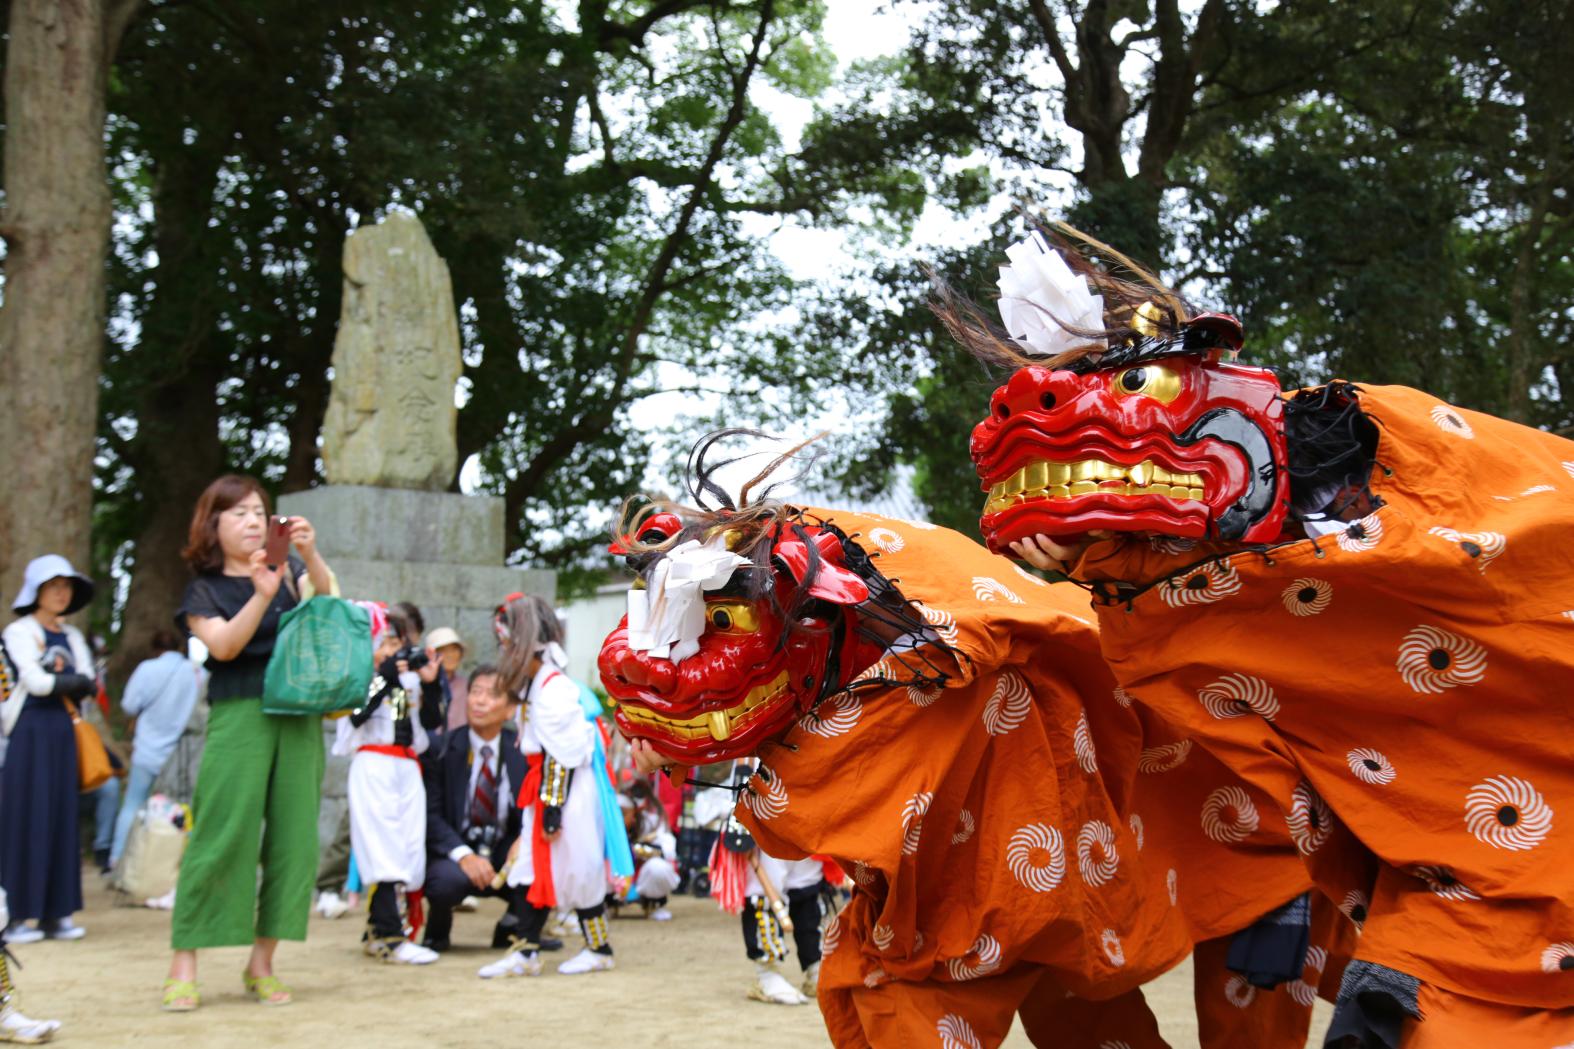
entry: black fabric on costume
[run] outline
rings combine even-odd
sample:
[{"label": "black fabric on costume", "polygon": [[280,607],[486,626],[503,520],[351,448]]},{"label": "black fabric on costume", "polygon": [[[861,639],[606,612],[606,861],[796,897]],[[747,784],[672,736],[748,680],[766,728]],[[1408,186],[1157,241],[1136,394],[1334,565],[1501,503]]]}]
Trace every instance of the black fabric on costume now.
[{"label": "black fabric on costume", "polygon": [[1356,960],[1350,962],[1344,972],[1332,1019],[1324,1043],[1324,1049],[1398,1049],[1406,1019],[1420,1019],[1418,1000],[1420,981],[1414,976],[1369,962]]},{"label": "black fabric on costume", "polygon": [[369,931],[372,938],[382,940],[396,940],[404,937],[403,923],[400,917],[398,901],[398,882],[380,882],[373,885],[369,903]]},{"label": "black fabric on costume", "polygon": [[1270,988],[1301,978],[1309,944],[1311,911],[1309,894],[1304,893],[1263,916],[1235,934],[1229,945],[1226,962],[1229,969],[1245,976],[1252,986]]},{"label": "black fabric on costume", "polygon": [[[589,908],[576,909],[577,915],[587,942],[587,947],[597,953],[609,955],[613,953],[606,929],[606,906],[603,902]],[[591,947],[597,937],[591,927],[598,924],[603,942]]]},{"label": "black fabric on costume", "polygon": [[[794,926],[792,935],[800,966],[805,969],[821,960],[820,921],[822,912],[820,898],[822,884],[788,890],[786,899],[789,918]],[[741,917],[747,957],[752,961],[760,961],[775,954],[761,943],[760,931],[762,914],[772,930],[771,935],[781,939],[783,930],[765,897],[751,896],[745,899]],[[785,958],[785,943],[783,943],[781,957]]]}]

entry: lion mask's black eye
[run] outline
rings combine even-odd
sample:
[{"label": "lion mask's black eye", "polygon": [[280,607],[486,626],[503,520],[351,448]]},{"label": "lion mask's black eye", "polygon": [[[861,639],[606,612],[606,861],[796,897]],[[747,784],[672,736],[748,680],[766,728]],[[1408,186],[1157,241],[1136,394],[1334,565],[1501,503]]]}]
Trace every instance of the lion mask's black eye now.
[{"label": "lion mask's black eye", "polygon": [[1133,393],[1141,392],[1147,382],[1147,368],[1135,368],[1125,372],[1120,379],[1121,386],[1128,392]]}]

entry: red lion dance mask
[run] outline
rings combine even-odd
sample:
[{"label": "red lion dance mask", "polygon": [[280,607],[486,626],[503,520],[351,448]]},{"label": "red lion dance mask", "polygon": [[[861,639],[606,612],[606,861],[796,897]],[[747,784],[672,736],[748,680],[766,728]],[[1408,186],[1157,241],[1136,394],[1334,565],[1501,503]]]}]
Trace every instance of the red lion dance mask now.
[{"label": "red lion dance mask", "polygon": [[[980,527],[990,551],[1009,555],[1009,544],[1038,533],[1066,542],[1097,530],[1158,533],[1169,536],[1254,543],[1279,538],[1290,503],[1284,408],[1277,378],[1267,369],[1232,363],[1242,341],[1241,324],[1230,315],[1206,313],[1161,332],[1158,308],[1139,310],[1135,331],[1113,349],[1080,356],[1061,366],[1023,366],[991,396],[990,413],[973,431],[970,451],[987,497]],[[1026,246],[1050,251],[1038,237],[1012,249],[1015,263]],[[1097,297],[1089,297],[1095,326],[1103,328]],[[1048,316],[1059,305],[1028,301]],[[1011,330],[1013,313],[1002,298],[1002,314]],[[1009,272],[1002,277],[1002,292],[1011,295]],[[1063,339],[1062,346],[1089,338]]]},{"label": "red lion dance mask", "polygon": [[[631,592],[631,612],[605,640],[598,662],[603,683],[616,706],[615,719],[624,736],[647,739],[659,754],[688,766],[747,756],[877,661],[885,648],[866,624],[870,617],[890,621],[908,617],[902,597],[855,544],[835,527],[797,511],[785,510],[777,516],[746,518],[729,525],[726,513],[696,512],[688,522],[671,512],[654,513],[610,549],[627,557],[640,576]],[[715,587],[691,589],[685,598],[674,576],[701,577]],[[921,619],[901,628],[923,630]],[[711,567],[731,561],[720,573]]]}]

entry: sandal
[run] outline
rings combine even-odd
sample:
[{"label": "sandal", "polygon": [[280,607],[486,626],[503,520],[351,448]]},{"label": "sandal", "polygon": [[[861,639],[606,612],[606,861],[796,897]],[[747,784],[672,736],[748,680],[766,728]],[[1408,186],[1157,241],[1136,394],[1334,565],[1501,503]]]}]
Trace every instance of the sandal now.
[{"label": "sandal", "polygon": [[289,1004],[293,1001],[292,991],[275,976],[271,975],[259,977],[243,973],[243,980],[246,991],[254,996],[260,1004],[267,1006],[281,1006]]},{"label": "sandal", "polygon": [[172,1012],[183,1012],[196,1010],[201,1002],[195,981],[167,978],[162,985],[163,990],[161,1010]]}]

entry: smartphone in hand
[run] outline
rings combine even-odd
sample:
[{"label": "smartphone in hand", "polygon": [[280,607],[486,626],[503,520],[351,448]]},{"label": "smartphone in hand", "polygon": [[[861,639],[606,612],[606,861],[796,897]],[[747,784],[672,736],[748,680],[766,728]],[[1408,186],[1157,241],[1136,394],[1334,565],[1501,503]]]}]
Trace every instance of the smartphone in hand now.
[{"label": "smartphone in hand", "polygon": [[275,568],[286,563],[290,544],[290,529],[289,518],[281,516],[274,516],[269,519],[265,545],[265,559],[270,568]]}]

